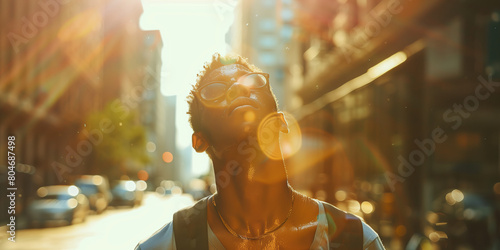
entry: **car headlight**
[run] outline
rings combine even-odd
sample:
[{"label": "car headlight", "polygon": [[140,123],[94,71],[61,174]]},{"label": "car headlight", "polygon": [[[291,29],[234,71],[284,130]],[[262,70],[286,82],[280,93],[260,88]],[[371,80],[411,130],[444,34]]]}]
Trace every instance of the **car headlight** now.
[{"label": "car headlight", "polygon": [[74,198],[70,198],[72,199],[67,200],[67,204],[69,208],[74,208],[78,205],[78,201]]},{"label": "car headlight", "polygon": [[69,187],[68,190],[68,194],[70,194],[72,196],[77,196],[79,194],[79,190],[77,186],[73,185]]},{"label": "car headlight", "polygon": [[125,184],[125,189],[128,191],[135,191],[136,187],[136,184],[132,181],[127,181]]}]

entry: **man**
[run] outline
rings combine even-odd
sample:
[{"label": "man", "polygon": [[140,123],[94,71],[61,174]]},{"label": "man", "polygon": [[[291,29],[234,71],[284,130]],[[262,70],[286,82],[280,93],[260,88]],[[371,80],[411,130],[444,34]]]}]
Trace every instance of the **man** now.
[{"label": "man", "polygon": [[215,54],[211,63],[206,64],[188,98],[190,119],[193,130],[192,141],[193,148],[198,152],[206,152],[212,160],[216,179],[217,192],[213,195],[203,199],[192,207],[175,213],[172,223],[167,224],[148,239],[139,244],[135,249],[384,249],[380,239],[372,229],[358,218],[339,210],[331,205],[307,197],[297,192],[289,185],[279,143],[279,133],[288,133],[288,126],[283,113],[278,112],[276,100],[269,84],[269,76],[240,57],[225,57]]}]

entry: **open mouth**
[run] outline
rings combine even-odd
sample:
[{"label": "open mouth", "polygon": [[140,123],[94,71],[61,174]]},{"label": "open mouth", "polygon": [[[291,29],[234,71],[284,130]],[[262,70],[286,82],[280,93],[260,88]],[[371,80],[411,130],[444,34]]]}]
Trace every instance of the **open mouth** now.
[{"label": "open mouth", "polygon": [[238,97],[231,103],[227,110],[228,112],[229,117],[234,111],[242,109],[251,108],[258,109],[258,105],[256,101],[252,99],[244,97]]}]

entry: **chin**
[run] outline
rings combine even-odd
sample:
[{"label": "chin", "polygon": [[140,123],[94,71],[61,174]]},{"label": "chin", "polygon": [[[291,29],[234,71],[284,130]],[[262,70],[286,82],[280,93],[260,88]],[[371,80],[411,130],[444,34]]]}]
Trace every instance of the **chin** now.
[{"label": "chin", "polygon": [[258,130],[259,124],[256,122],[247,122],[242,124],[242,134],[249,135],[256,135]]},{"label": "chin", "polygon": [[230,125],[224,129],[224,133],[233,135],[239,139],[244,139],[250,136],[257,136],[260,124],[270,113],[265,113],[258,109],[249,109],[247,110],[238,110],[232,113],[228,120]]},{"label": "chin", "polygon": [[258,122],[241,122],[237,124],[236,124],[231,128],[227,128],[227,130],[225,130],[227,134],[231,134],[236,138],[242,139],[245,138],[249,136],[254,136],[256,135],[258,130],[259,124]]}]

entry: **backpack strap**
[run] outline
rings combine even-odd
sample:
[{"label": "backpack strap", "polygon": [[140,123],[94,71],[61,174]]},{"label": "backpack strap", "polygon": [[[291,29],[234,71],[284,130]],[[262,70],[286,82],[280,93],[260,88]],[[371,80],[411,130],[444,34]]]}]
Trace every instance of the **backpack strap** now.
[{"label": "backpack strap", "polygon": [[340,250],[349,249],[363,249],[363,232],[361,219],[354,215],[345,212],[328,203],[322,202],[325,208],[326,215],[328,222],[328,227],[329,243],[330,249]]},{"label": "backpack strap", "polygon": [[176,248],[179,250],[208,250],[207,216],[207,203],[208,197],[205,197],[192,206],[193,207],[183,209],[175,213],[173,217],[173,225]]}]

